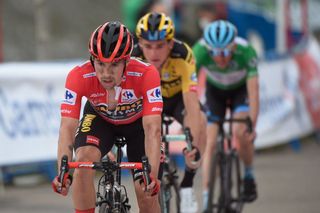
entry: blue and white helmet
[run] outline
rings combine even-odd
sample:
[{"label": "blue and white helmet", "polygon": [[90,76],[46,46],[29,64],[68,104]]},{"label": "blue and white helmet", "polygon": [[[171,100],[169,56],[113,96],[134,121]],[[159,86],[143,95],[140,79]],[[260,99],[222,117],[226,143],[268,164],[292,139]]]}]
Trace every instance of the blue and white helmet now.
[{"label": "blue and white helmet", "polygon": [[227,47],[230,43],[232,43],[237,35],[237,29],[233,24],[228,21],[222,20],[218,20],[211,23],[205,28],[204,33],[204,39],[209,48],[223,48]]}]

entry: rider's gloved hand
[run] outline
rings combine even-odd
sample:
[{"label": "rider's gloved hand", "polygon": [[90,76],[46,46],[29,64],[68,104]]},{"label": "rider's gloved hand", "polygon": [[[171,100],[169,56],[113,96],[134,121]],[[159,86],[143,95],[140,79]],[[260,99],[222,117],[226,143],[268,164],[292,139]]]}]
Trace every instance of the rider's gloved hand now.
[{"label": "rider's gloved hand", "polygon": [[194,146],[192,146],[192,150],[190,151],[186,148],[183,149],[183,153],[185,157],[185,161],[186,165],[189,169],[194,169],[194,170],[200,167],[200,159],[201,157],[200,152],[198,148]]},{"label": "rider's gloved hand", "polygon": [[72,176],[68,173],[67,172],[64,176],[62,183],[59,182],[59,176],[57,176],[53,179],[52,184],[53,191],[62,195],[65,196],[67,195],[70,187],[72,183]]}]

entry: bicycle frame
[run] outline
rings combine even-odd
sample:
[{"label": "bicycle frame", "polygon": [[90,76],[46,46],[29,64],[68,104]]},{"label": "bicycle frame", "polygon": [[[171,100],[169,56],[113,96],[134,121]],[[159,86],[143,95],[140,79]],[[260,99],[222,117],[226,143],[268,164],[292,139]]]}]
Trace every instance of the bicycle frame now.
[{"label": "bicycle frame", "polygon": [[163,174],[161,186],[160,200],[161,202],[161,209],[162,213],[170,213],[170,199],[172,198],[171,187],[173,187],[176,194],[176,202],[177,212],[180,213],[180,202],[179,187],[177,181],[178,178],[176,165],[173,164],[170,158],[169,147],[169,142],[180,141],[187,141],[187,150],[192,150],[192,138],[191,133],[189,128],[184,128],[184,134],[176,135],[169,135],[169,126],[174,120],[170,117],[165,116],[163,120],[163,125],[166,127],[162,131],[162,143],[164,144],[163,151],[164,155],[163,164]]},{"label": "bicycle frame", "polygon": [[[217,212],[228,212],[230,211],[238,213],[242,211],[243,205],[242,195],[240,190],[241,186],[241,177],[240,162],[237,151],[232,145],[232,123],[246,123],[249,132],[252,132],[252,124],[249,117],[245,119],[236,119],[232,118],[228,119],[224,119],[217,122],[218,126],[217,149],[211,164],[208,204],[206,211],[206,213]],[[217,203],[213,203],[214,197],[214,182],[217,178],[216,173],[217,167],[220,172],[220,194]],[[236,199],[232,195],[232,185],[233,187],[232,178],[232,171],[234,166],[236,169]],[[224,127],[224,123],[229,123],[229,135],[226,134]],[[216,209],[218,211],[213,211]]]},{"label": "bicycle frame", "polygon": [[[117,161],[112,161],[108,159],[103,159],[99,162],[68,162],[67,156],[63,156],[61,162],[61,171],[59,176],[59,180],[71,169],[92,169],[104,172],[99,180],[98,187],[97,197],[98,201],[95,205],[100,207],[100,212],[116,212],[121,213],[128,212],[131,208],[127,194],[125,186],[121,185],[121,169],[138,169],[143,170],[143,175],[146,180],[146,185],[150,184],[150,166],[147,157],[143,157],[141,162],[121,162],[122,156],[121,147],[125,146],[125,142],[124,138],[120,139],[118,137],[116,143],[117,149]],[[104,191],[101,196],[100,190],[100,186],[102,186]],[[122,193],[125,197],[121,198]],[[107,210],[101,210],[103,209],[109,209]],[[122,192],[123,189],[124,195]]]}]

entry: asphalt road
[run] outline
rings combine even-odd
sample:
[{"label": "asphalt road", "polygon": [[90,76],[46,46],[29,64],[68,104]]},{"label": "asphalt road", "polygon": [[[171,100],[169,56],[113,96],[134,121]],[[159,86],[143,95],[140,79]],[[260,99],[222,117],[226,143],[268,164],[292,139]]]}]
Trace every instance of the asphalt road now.
[{"label": "asphalt road", "polygon": [[[257,201],[251,204],[245,205],[244,210],[245,213],[320,213],[320,144],[312,140],[302,142],[300,151],[295,151],[288,145],[257,152],[255,156],[255,169],[258,185],[259,197]],[[50,184],[39,177],[33,176],[29,177],[20,177],[16,180],[17,184],[13,186],[6,186],[0,190],[0,212],[3,213],[44,213],[72,212],[71,197],[61,197],[52,192]],[[195,187],[198,201],[201,202],[201,177],[199,172],[195,180]],[[123,180],[130,194],[133,192],[131,180],[127,178]],[[133,213],[138,212],[135,199],[131,199],[132,209]]]}]

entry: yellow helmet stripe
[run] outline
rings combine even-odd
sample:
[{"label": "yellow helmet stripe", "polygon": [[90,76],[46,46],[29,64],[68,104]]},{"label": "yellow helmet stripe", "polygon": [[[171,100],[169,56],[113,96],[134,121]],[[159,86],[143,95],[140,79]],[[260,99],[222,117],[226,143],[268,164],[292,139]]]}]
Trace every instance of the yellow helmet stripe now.
[{"label": "yellow helmet stripe", "polygon": [[148,31],[148,23],[149,17],[151,14],[152,13],[148,13],[144,19],[143,22],[143,29],[146,31]]},{"label": "yellow helmet stripe", "polygon": [[161,18],[160,23],[158,29],[158,30],[162,30],[164,26],[165,22],[165,18],[166,19],[164,14],[162,12],[161,14]]}]

